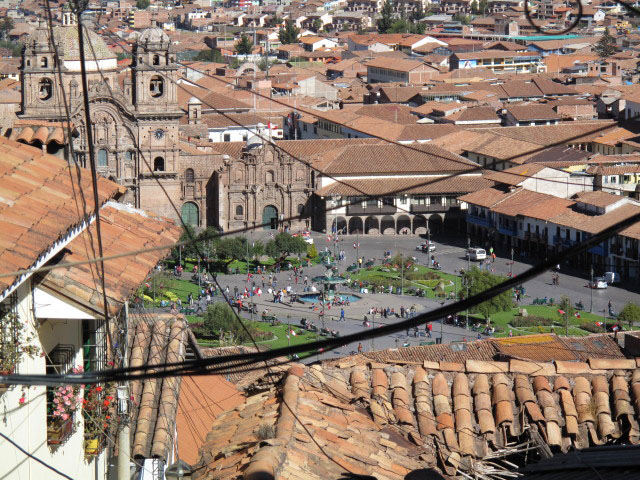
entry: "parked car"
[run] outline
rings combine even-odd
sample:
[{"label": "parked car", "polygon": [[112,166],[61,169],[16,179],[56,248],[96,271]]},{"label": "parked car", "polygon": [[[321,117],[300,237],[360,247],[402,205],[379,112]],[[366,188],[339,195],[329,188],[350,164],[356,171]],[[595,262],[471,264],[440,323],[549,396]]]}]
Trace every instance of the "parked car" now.
[{"label": "parked car", "polygon": [[487,257],[486,251],[484,249],[475,247],[467,249],[466,253],[466,257],[473,261],[478,261],[485,260]]},{"label": "parked car", "polygon": [[[418,251],[422,251],[424,253],[431,252],[435,251],[436,247],[434,242],[430,241],[431,242],[424,242],[416,247],[417,252]],[[427,247],[428,245],[428,249],[427,251]]]},{"label": "parked car", "polygon": [[616,283],[620,281],[620,277],[618,273],[614,272],[605,272],[604,275],[605,281],[606,279],[607,284],[611,284]]},{"label": "parked car", "polygon": [[608,284],[605,277],[597,277],[589,284],[590,288],[599,289],[606,289],[608,286]]}]

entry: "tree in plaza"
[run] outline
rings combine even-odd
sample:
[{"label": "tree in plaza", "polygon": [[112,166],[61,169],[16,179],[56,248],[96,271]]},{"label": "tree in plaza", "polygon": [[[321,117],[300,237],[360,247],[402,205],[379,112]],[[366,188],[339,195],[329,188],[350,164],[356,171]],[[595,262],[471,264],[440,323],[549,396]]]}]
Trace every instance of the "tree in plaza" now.
[{"label": "tree in plaza", "polygon": [[608,57],[612,55],[616,52],[616,40],[609,32],[605,27],[605,31],[599,40],[593,48],[594,52],[600,57],[603,58]]},{"label": "tree in plaza", "polygon": [[569,297],[565,295],[562,295],[558,304],[558,312],[560,319],[561,323],[565,324],[565,333],[568,337],[569,318],[573,317],[576,311]]},{"label": "tree in plaza", "polygon": [[317,257],[318,256],[318,252],[316,247],[315,244],[311,244],[310,246],[309,244],[307,251],[307,255],[309,259],[313,259]]},{"label": "tree in plaza", "polygon": [[252,53],[253,49],[253,41],[246,35],[244,33],[235,45],[235,49],[238,54],[243,55],[248,55]]},{"label": "tree in plaza", "polygon": [[247,253],[247,242],[245,238],[241,237],[224,237],[215,242],[213,256],[221,263],[225,265],[225,267],[235,260],[245,260]]},{"label": "tree in plaza", "polygon": [[250,322],[245,321],[244,324],[251,335],[247,334],[247,332],[242,326],[235,316],[230,306],[225,302],[216,302],[208,307],[204,315],[204,328],[210,335],[220,337],[229,336],[233,338],[233,343],[238,344],[246,343],[251,341],[251,336],[257,337],[258,333],[254,325]]},{"label": "tree in plaza", "polygon": [[618,319],[622,322],[627,322],[630,329],[634,322],[640,322],[640,306],[630,302],[625,305],[623,309],[619,312]]},{"label": "tree in plaza", "polygon": [[471,7],[471,11],[473,14],[477,14],[478,12],[478,3],[476,0],[472,0],[470,7]]},{"label": "tree in plaza", "polygon": [[[505,281],[506,279],[481,270],[474,266],[470,271],[466,272],[463,276],[463,283],[470,285],[469,292],[471,296],[478,294]],[[506,291],[485,301],[471,309],[471,313],[478,313],[482,315],[487,319],[494,313],[510,310],[513,306],[513,302],[509,291]]]},{"label": "tree in plaza", "polygon": [[299,236],[294,237],[288,233],[282,232],[275,236],[275,238],[269,241],[266,246],[266,254],[282,261],[289,255],[304,253],[307,251],[307,243]]},{"label": "tree in plaza", "polygon": [[288,44],[297,43],[300,30],[296,26],[292,19],[286,19],[284,27],[280,28],[278,35],[279,40],[282,45]]},{"label": "tree in plaza", "polygon": [[378,33],[386,33],[391,28],[393,21],[393,10],[391,0],[386,0],[381,10],[381,17],[377,23]]},{"label": "tree in plaza", "polygon": [[[188,243],[181,247],[176,247],[172,249],[172,256],[177,262],[181,257],[183,262],[188,258],[196,258],[197,254],[195,246],[193,243]],[[184,224],[182,228],[182,232],[178,242],[188,242],[192,239],[197,238],[197,234],[192,226],[188,224]],[[178,250],[181,248],[181,251]]]},{"label": "tree in plaza", "polygon": [[136,8],[137,8],[140,10],[144,10],[148,8],[150,4],[150,0],[137,0],[136,4]]},{"label": "tree in plaza", "polygon": [[321,20],[318,18],[316,18],[313,22],[313,28],[316,33],[317,33],[322,29],[323,25],[322,20]]}]

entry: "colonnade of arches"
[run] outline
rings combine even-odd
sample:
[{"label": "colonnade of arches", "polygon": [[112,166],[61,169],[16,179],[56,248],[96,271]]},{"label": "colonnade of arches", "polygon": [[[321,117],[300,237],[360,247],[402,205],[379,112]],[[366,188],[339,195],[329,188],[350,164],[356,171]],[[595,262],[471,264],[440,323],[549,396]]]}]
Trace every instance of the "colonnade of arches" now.
[{"label": "colonnade of arches", "polygon": [[422,215],[402,215],[395,217],[390,215],[380,216],[369,216],[365,217],[357,216],[352,216],[347,219],[341,215],[331,220],[331,232],[337,231],[346,234],[381,234],[385,235],[402,234],[426,234],[429,228],[433,232],[438,232],[442,230],[443,226],[443,217],[439,214],[432,214],[428,218]]}]

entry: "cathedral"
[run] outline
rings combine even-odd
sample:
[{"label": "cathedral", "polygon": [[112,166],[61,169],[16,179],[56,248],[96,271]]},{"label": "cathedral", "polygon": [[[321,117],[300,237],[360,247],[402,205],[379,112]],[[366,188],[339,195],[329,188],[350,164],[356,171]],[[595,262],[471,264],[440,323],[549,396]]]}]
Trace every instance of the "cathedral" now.
[{"label": "cathedral", "polygon": [[[308,165],[295,164],[289,156],[278,153],[255,136],[239,143],[207,144],[196,137],[207,138],[200,100],[192,98],[185,113],[178,104],[178,66],[168,35],[161,29],[153,26],[140,32],[132,47],[132,59],[129,71],[122,72],[118,67],[117,58],[97,33],[84,28],[84,39],[91,126],[86,126],[77,20],[71,11],[62,11],[62,25],[53,28],[53,43],[48,28],[43,24],[28,38],[23,53],[21,72],[22,102],[9,138],[40,147],[53,154],[74,160],[82,166],[89,166],[89,150],[86,141],[86,128],[92,128],[97,172],[127,188],[123,202],[177,220],[179,215],[187,223],[198,228],[213,226],[223,231],[265,224],[268,228],[283,226],[284,219],[312,210],[308,206],[312,193],[312,176]],[[286,223],[295,229],[309,226],[309,218]],[[56,53],[55,44],[60,65],[56,65]]]},{"label": "cathedral", "polygon": [[[99,35],[88,29],[84,29],[84,40],[91,124],[88,128],[85,120],[77,21],[73,13],[65,10],[62,15],[62,25],[53,28],[53,42],[50,41],[50,30],[43,24],[28,38],[23,53],[21,72],[22,102],[12,137],[21,135],[27,127],[34,131],[44,126],[62,125],[66,137],[67,118],[71,118],[73,137],[62,142],[50,142],[46,147],[51,154],[63,148],[65,158],[73,157],[81,166],[88,166],[89,149],[86,143],[86,128],[92,129],[96,165],[98,173],[126,187],[127,191],[124,201],[169,217],[176,217],[168,203],[163,201],[165,189],[173,197],[179,190],[179,151],[178,146],[179,122],[184,113],[178,107],[176,82],[178,69],[168,36],[159,28],[148,28],[140,33],[133,47],[130,76],[119,74],[117,59]],[[55,63],[55,50],[52,43],[56,45],[60,68]]]}]

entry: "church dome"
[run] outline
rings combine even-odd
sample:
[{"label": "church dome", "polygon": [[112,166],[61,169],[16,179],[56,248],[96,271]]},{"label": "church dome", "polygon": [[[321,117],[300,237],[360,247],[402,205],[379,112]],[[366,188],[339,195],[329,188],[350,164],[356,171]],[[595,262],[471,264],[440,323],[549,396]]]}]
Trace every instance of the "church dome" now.
[{"label": "church dome", "polygon": [[247,150],[251,150],[256,148],[260,148],[263,146],[263,142],[261,138],[255,135],[252,136],[247,139],[246,144],[246,148]]},{"label": "church dome", "polygon": [[161,28],[155,27],[151,27],[143,30],[138,37],[137,41],[138,45],[159,44],[167,45],[171,42],[168,36]]},{"label": "church dome", "polygon": [[[73,26],[65,26],[61,27],[54,27],[54,37],[60,53],[64,61],[75,60],[80,60],[80,50],[78,38],[78,30]],[[89,29],[83,29],[84,35],[85,57],[88,61],[93,60],[102,60],[116,58],[116,56],[108,47],[100,35]]]},{"label": "church dome", "polygon": [[[74,25],[66,25],[64,26],[58,26],[53,28],[54,39],[61,59],[66,62],[80,60],[80,50],[78,38],[78,28]],[[102,60],[115,59],[116,55],[109,49],[100,35],[89,29],[84,29],[84,34],[85,56],[89,67],[89,62]],[[49,38],[49,30],[43,27],[35,30],[25,41],[27,50],[50,51]],[[96,68],[88,68],[92,71]]]},{"label": "church dome", "polygon": [[199,99],[194,96],[193,96],[189,99],[188,104],[202,104],[202,103]]}]

